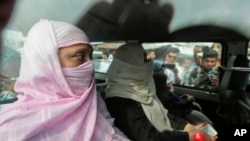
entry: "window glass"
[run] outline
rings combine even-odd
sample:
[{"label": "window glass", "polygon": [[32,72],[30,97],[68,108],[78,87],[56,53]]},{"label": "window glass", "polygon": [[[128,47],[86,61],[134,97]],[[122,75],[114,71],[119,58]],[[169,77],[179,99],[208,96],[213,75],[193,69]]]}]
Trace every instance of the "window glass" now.
[{"label": "window glass", "polygon": [[[141,43],[147,54],[147,59],[153,61],[153,67],[155,72],[163,71],[166,75],[168,79],[166,83],[171,83],[177,86],[192,87],[192,88],[201,89],[212,91],[216,91],[219,86],[219,77],[218,68],[221,63],[221,56],[222,46],[220,43],[212,42],[163,42],[159,43]],[[102,80],[101,82],[104,82],[106,78],[106,73],[112,61],[113,55],[118,48],[126,42],[98,42],[94,47],[93,56],[93,60],[95,68],[96,74],[97,79]],[[102,76],[99,74],[103,74]]]},{"label": "window glass", "polygon": [[168,78],[167,83],[172,83],[172,84],[209,90],[217,90],[219,85],[219,77],[218,68],[221,63],[221,56],[222,46],[220,43],[210,42],[171,42],[167,43],[144,43],[142,44],[149,56],[150,52],[154,52],[154,57],[152,58],[148,57],[153,60],[154,68],[154,72],[162,71],[166,74]]},{"label": "window glass", "polygon": [[113,54],[114,54],[116,49],[117,49],[126,42],[94,42],[90,44],[92,44],[94,50],[92,56],[94,64],[95,72],[102,73],[106,73],[113,59]]},{"label": "window glass", "polygon": [[22,33],[22,32],[14,30],[7,30],[7,29],[3,31],[2,36],[2,51],[0,63],[0,104],[13,102],[16,101],[17,97],[16,93],[14,91],[14,86],[16,78],[19,76],[19,72],[21,59],[21,54],[25,38]]}]

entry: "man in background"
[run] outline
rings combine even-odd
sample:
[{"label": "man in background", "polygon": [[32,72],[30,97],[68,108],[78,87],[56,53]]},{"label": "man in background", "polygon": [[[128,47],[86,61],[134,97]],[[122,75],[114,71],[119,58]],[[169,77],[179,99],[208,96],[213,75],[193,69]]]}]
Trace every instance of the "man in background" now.
[{"label": "man in background", "polygon": [[109,52],[107,51],[103,51],[102,54],[102,59],[100,63],[99,72],[106,73],[112,61],[112,60],[109,59]]},{"label": "man in background", "polygon": [[180,57],[179,60],[179,65],[177,67],[178,71],[178,75],[181,82],[181,86],[184,82],[184,78],[186,74],[187,74],[189,69],[192,62],[192,59],[188,57]]},{"label": "man in background", "polygon": [[216,51],[210,49],[209,51],[203,53],[203,55],[201,59],[201,66],[198,66],[191,71],[187,76],[185,81],[185,85],[192,86],[204,89],[208,89],[210,90],[217,89],[219,84],[218,71],[216,66],[217,58],[218,60],[218,55]]},{"label": "man in background", "polygon": [[156,52],[152,49],[148,49],[147,51],[146,49],[147,56],[147,60],[154,60],[156,56],[155,53]]},{"label": "man in background", "polygon": [[[178,74],[177,64],[176,63],[180,52],[181,51],[177,48],[169,47],[171,48],[168,48],[167,52],[164,57],[164,62],[163,66],[166,66],[162,68],[164,72],[168,79],[167,78],[167,83],[169,83],[178,84],[178,86],[181,82],[179,77]],[[170,66],[171,66],[172,64],[172,67],[167,67]]]}]

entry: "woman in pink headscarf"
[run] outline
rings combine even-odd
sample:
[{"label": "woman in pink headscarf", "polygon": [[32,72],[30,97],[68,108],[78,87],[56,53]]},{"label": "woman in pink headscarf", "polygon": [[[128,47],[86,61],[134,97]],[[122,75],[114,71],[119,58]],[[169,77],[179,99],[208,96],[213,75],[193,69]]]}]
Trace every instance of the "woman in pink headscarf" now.
[{"label": "woman in pink headscarf", "polygon": [[44,19],[34,25],[29,32],[25,43],[21,62],[20,75],[15,85],[15,90],[18,94],[18,100],[14,103],[0,106],[0,130],[1,140],[8,141],[27,140],[38,141],[42,140],[51,141],[109,141],[113,140],[118,141],[128,140],[122,133],[113,126],[113,121],[106,109],[104,102],[97,93],[95,84],[93,64],[91,60],[92,47],[90,46],[89,41],[85,33],[78,28],[70,24],[62,22],[45,20]]}]

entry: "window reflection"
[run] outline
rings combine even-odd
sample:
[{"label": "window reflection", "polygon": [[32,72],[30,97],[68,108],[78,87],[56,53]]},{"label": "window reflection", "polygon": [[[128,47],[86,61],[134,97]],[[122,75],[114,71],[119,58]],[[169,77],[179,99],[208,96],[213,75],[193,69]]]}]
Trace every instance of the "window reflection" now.
[{"label": "window reflection", "polygon": [[[153,61],[153,66],[155,72],[163,71],[166,75],[168,79],[166,83],[171,83],[177,85],[191,87],[208,90],[214,91],[218,89],[220,76],[219,75],[218,68],[221,64],[221,58],[222,46],[220,43],[212,42],[165,42],[163,43],[141,43],[145,50],[145,59]],[[116,52],[114,51],[126,42],[111,42],[107,43],[101,42],[93,43],[94,45],[93,59],[95,67],[95,71],[100,74],[106,74],[107,71],[112,61],[113,55]]]},{"label": "window reflection", "polygon": [[154,66],[154,72],[160,71],[164,72],[168,78],[166,83],[172,83],[176,85],[180,85],[197,88],[209,90],[217,90],[219,83],[219,77],[218,68],[221,63],[221,55],[222,47],[220,43],[208,42],[204,43],[192,42],[185,43],[183,42],[173,42],[169,43],[144,43],[142,44],[145,49],[153,49],[155,53],[155,59],[153,60]]},{"label": "window reflection", "polygon": [[97,43],[91,43],[95,45],[94,46],[92,45],[94,49],[93,54],[93,59],[95,70],[96,72],[101,73],[106,73],[113,59],[113,54],[114,54],[116,49],[117,49],[126,42],[106,42],[108,43],[103,42],[99,42]]}]

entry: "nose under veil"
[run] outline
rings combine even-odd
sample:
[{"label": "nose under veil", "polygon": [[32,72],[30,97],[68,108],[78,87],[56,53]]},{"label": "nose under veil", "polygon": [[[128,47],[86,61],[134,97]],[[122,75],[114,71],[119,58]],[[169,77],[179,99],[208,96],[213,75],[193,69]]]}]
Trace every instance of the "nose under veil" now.
[{"label": "nose under veil", "polygon": [[90,86],[92,80],[94,76],[94,70],[92,61],[89,61],[82,64],[77,67],[71,68],[62,68],[64,76],[69,85],[69,86],[74,94],[78,95],[82,95]]}]

